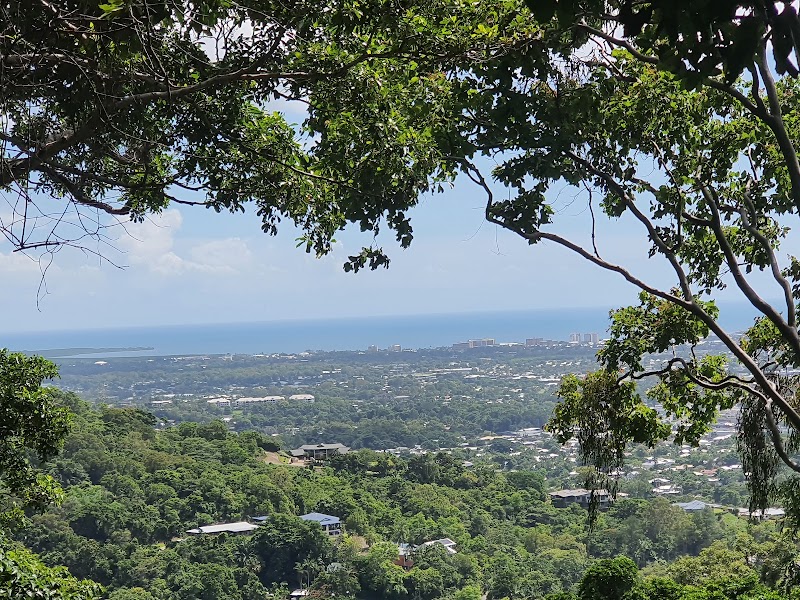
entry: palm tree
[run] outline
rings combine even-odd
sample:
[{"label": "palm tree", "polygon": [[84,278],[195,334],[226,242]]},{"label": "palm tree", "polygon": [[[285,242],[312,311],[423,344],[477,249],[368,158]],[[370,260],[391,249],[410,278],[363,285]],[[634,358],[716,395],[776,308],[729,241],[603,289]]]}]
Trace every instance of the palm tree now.
[{"label": "palm tree", "polygon": [[310,558],[306,558],[300,562],[296,563],[295,568],[299,576],[300,589],[304,589],[304,575],[306,583],[305,587],[310,587],[312,578],[314,576],[318,573],[321,567],[320,563]]},{"label": "palm tree", "polygon": [[256,574],[261,571],[262,565],[258,556],[250,545],[246,543],[242,543],[237,545],[233,552],[234,563],[240,568],[251,571]]}]

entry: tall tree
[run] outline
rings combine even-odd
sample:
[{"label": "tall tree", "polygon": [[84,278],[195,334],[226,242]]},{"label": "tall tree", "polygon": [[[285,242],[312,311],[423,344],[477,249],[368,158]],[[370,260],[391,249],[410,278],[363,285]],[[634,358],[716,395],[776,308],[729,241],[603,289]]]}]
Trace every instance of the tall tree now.
[{"label": "tall tree", "polygon": [[[800,168],[796,153],[798,87],[794,35],[799,23],[792,5],[770,2],[727,2],[681,10],[660,2],[559,2],[536,4],[535,13],[572,41],[544,66],[515,60],[516,70],[504,79],[490,63],[478,85],[485,98],[488,80],[500,85],[477,109],[478,122],[487,124],[476,138],[512,154],[493,174],[518,192],[508,200],[496,200],[479,171],[467,166],[488,194],[487,218],[533,243],[555,243],[600,268],[616,274],[641,290],[639,305],[613,311],[609,341],[597,356],[602,370],[583,379],[567,378],[560,388],[561,403],[549,427],[561,441],[577,436],[584,459],[598,468],[599,484],[612,484],[605,475],[623,464],[625,446],[633,441],[653,444],[670,437],[677,443],[697,444],[720,410],[741,405],[739,447],[751,486],[751,509],[761,509],[781,497],[797,517],[800,427],[794,370],[800,363],[800,337],[797,324],[800,261],[779,251],[800,211]],[[664,261],[674,276],[674,287],[663,287],[606,257],[596,226],[602,217],[638,225],[650,246],[649,257]],[[582,243],[563,234],[546,191],[558,181],[586,189],[585,200],[591,219],[591,235]],[[721,326],[713,296],[726,286],[735,289],[761,316],[741,339]],[[729,356],[701,356],[694,350],[711,333],[724,343]],[[667,419],[646,406],[634,382],[656,379],[648,397],[664,406]],[[645,355],[664,356],[658,368],[645,368]]]},{"label": "tall tree", "polygon": [[53,390],[42,387],[43,381],[57,376],[57,369],[54,364],[40,357],[28,357],[22,354],[0,350],[0,510],[5,519],[19,518],[23,508],[41,508],[61,497],[61,489],[52,477],[44,474],[33,464],[32,460],[42,461],[54,457],[61,448],[69,427],[69,410],[57,403]]},{"label": "tall tree", "polygon": [[9,545],[0,539],[0,594],[5,598],[48,598],[70,600],[95,600],[101,598],[102,587],[91,581],[75,579],[64,567],[48,567],[29,551]]}]

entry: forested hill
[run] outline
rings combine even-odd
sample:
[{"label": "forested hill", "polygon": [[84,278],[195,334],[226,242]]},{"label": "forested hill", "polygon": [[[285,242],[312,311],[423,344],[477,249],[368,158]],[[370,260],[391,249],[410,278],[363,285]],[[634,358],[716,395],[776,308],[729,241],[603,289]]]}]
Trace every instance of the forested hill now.
[{"label": "forested hill", "polygon": [[[276,464],[275,441],[256,432],[232,433],[222,421],[182,425],[156,432],[154,416],[135,408],[92,408],[70,393],[61,397],[76,412],[73,429],[59,458],[44,467],[66,488],[63,503],[12,527],[13,538],[39,554],[47,565],[66,565],[74,576],[101,583],[109,600],[248,600],[287,597],[292,588],[310,588],[309,597],[448,600],[568,598],[595,599],[731,600],[798,598],[792,591],[796,547],[771,521],[753,525],[732,515],[707,510],[689,514],[665,500],[621,500],[600,516],[594,531],[588,532],[586,512],[577,506],[561,510],[550,505],[545,477],[535,471],[500,472],[490,463],[467,468],[452,456],[428,454],[407,460],[365,449],[339,458],[322,467],[308,468]],[[270,518],[250,535],[188,535],[186,530],[207,524],[239,521],[259,514]],[[296,517],[314,511],[340,517],[347,533],[334,541],[316,524]],[[454,554],[438,544],[423,546],[410,555],[413,565],[399,566],[399,543],[415,546],[443,537],[455,541]],[[33,560],[20,550],[3,554],[3,560]]]}]

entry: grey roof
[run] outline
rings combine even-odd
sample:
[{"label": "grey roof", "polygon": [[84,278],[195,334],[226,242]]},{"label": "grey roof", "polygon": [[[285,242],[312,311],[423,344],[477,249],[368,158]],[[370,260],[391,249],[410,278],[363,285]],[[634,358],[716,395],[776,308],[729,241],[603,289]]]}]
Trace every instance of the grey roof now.
[{"label": "grey roof", "polygon": [[316,512],[312,512],[301,516],[299,518],[306,521],[312,521],[317,522],[321,525],[335,525],[341,523],[340,519],[337,517]]},{"label": "grey roof", "polygon": [[709,505],[701,501],[697,500],[692,501],[683,503],[674,503],[674,505],[679,507],[687,511],[697,511],[702,510],[709,506]]},{"label": "grey roof", "polygon": [[227,532],[230,533],[238,533],[252,531],[258,528],[258,526],[247,522],[234,522],[232,523],[226,523],[202,526],[193,529],[187,530],[187,533],[194,534],[211,534]]},{"label": "grey roof", "polygon": [[[553,497],[564,498],[587,496],[593,491],[581,488],[576,489],[569,489],[552,492],[549,495]],[[596,497],[609,495],[608,491],[603,489],[593,490]]]},{"label": "grey roof", "polygon": [[444,546],[452,546],[456,544],[452,539],[448,538],[443,538],[439,539],[425,542],[421,545],[431,545],[436,543],[440,544]]},{"label": "grey roof", "polygon": [[349,449],[349,448],[340,443],[326,444],[321,443],[319,444],[308,444],[300,446],[299,450],[330,450],[335,449],[339,450],[344,449]]},{"label": "grey roof", "polygon": [[443,546],[449,553],[453,554],[457,553],[455,547],[456,543],[452,540],[448,538],[443,538],[441,539],[433,540],[425,542],[421,545],[422,547],[431,546],[437,544]]}]

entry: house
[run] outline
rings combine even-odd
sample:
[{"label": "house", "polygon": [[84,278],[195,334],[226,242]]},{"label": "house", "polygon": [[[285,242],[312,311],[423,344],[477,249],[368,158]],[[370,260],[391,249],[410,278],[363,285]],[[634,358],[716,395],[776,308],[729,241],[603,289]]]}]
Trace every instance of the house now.
[{"label": "house", "polygon": [[305,445],[291,451],[291,455],[295,458],[303,458],[313,460],[323,460],[338,454],[346,454],[351,449],[339,443],[327,444]]},{"label": "house", "polygon": [[230,399],[224,398],[216,398],[212,399],[207,399],[207,404],[220,407],[230,407],[231,403]]},{"label": "house", "polygon": [[295,394],[288,397],[289,401],[302,402],[315,402],[315,397],[310,394]]},{"label": "house", "polygon": [[652,489],[652,494],[663,495],[679,495],[683,492],[680,487],[674,484],[663,484],[665,485],[660,485]]},{"label": "house", "polygon": [[607,490],[590,490],[580,488],[576,489],[569,489],[552,492],[549,495],[554,506],[558,508],[564,508],[572,504],[578,504],[587,509],[593,501],[600,508],[605,508],[612,502],[612,498],[610,494]]},{"label": "house", "polygon": [[317,522],[329,536],[337,536],[342,534],[342,527],[341,520],[337,517],[315,512],[314,512],[299,516],[299,518],[305,521],[310,521]]},{"label": "house", "polygon": [[710,505],[698,500],[694,500],[689,502],[680,502],[674,503],[674,507],[675,506],[679,507],[688,512],[701,511],[710,506]]},{"label": "house", "polygon": [[444,547],[446,551],[450,554],[456,554],[457,552],[456,547],[455,549],[456,544],[454,541],[448,538],[443,538],[441,539],[433,540],[425,542],[419,546],[421,548],[430,547],[436,545],[440,545]]},{"label": "house", "polygon": [[262,397],[241,397],[234,401],[235,406],[242,406],[255,403],[273,403],[285,400],[284,396],[266,396]]},{"label": "house", "polygon": [[395,561],[395,564],[404,568],[405,569],[410,569],[414,566],[413,553],[416,548],[417,547],[407,543],[400,543],[398,546],[398,557]]},{"label": "house", "polygon": [[739,517],[747,518],[755,520],[780,519],[786,516],[783,508],[767,508],[762,511],[756,511],[752,513],[746,508],[740,508],[737,512]]},{"label": "house", "polygon": [[448,554],[457,554],[456,542],[448,538],[442,538],[425,542],[418,546],[406,543],[402,543],[398,544],[398,557],[393,563],[408,570],[412,568],[414,564],[413,556],[415,552],[421,549],[432,547],[438,545],[443,547]]},{"label": "house", "polygon": [[202,534],[218,534],[222,533],[241,534],[250,533],[258,528],[259,526],[251,523],[242,521],[242,522],[225,523],[202,526],[188,530],[187,533],[195,535]]}]

